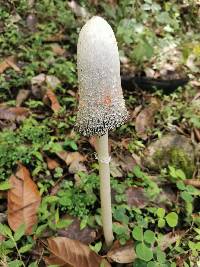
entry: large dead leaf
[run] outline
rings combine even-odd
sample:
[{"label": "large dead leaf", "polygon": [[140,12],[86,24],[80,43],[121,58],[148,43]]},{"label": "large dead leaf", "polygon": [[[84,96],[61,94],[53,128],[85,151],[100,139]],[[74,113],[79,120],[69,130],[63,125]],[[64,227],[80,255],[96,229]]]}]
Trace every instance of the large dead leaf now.
[{"label": "large dead leaf", "polygon": [[64,229],[58,230],[58,235],[64,237],[71,238],[69,239],[77,240],[85,244],[89,244],[95,241],[97,234],[94,228],[92,228],[88,226],[84,227],[84,229],[80,229],[80,220],[71,216],[67,216],[62,219],[74,220],[73,221],[66,229]]},{"label": "large dead leaf", "polygon": [[127,242],[127,244],[123,245],[123,246],[118,243],[120,242],[116,242],[113,246],[109,251],[107,254],[108,259],[118,263],[124,264],[127,263],[135,262],[134,261],[136,258],[137,257],[135,252],[134,247],[133,241],[129,241],[131,242]]},{"label": "large dead leaf", "polygon": [[2,74],[5,70],[9,68],[13,68],[15,71],[19,72],[20,70],[20,69],[16,64],[16,58],[13,56],[11,56],[5,59],[0,64],[0,74]]},{"label": "large dead leaf", "polygon": [[81,243],[81,242],[64,237],[56,237],[54,238],[50,238],[46,241],[48,241],[48,249],[51,253],[50,257],[44,259],[47,265],[56,264],[63,267],[67,267],[71,266],[76,267],[99,267],[102,262],[103,262],[105,267],[111,267],[109,263],[90,249],[87,245]]},{"label": "large dead leaf", "polygon": [[22,121],[27,117],[30,115],[30,111],[26,108],[20,107],[11,107],[9,108],[4,107],[0,108],[0,120],[15,121]]},{"label": "large dead leaf", "polygon": [[138,136],[144,140],[146,140],[147,139],[149,130],[153,127],[154,123],[154,118],[156,111],[160,108],[160,104],[158,100],[154,98],[151,101],[150,105],[142,110],[137,116],[135,122],[135,128]]},{"label": "large dead leaf", "polygon": [[40,204],[41,198],[38,190],[36,185],[32,179],[29,172],[27,168],[20,164],[19,167],[15,175],[11,175],[9,181],[12,187],[8,192],[8,221],[9,225],[13,231],[16,231],[20,225],[25,224],[26,228],[26,234],[31,234],[33,227],[37,222],[37,210]]}]

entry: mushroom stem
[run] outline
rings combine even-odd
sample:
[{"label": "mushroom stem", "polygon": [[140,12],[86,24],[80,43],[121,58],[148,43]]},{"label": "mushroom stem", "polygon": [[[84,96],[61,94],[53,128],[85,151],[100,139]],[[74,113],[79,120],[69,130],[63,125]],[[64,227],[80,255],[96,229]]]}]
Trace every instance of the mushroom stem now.
[{"label": "mushroom stem", "polygon": [[106,245],[109,247],[111,246],[114,238],[113,236],[112,227],[112,219],[111,198],[110,177],[110,170],[109,163],[110,159],[108,149],[108,131],[105,135],[96,137],[97,145],[97,149],[99,165],[100,184],[100,188],[101,210],[101,215],[102,219],[103,229]]}]

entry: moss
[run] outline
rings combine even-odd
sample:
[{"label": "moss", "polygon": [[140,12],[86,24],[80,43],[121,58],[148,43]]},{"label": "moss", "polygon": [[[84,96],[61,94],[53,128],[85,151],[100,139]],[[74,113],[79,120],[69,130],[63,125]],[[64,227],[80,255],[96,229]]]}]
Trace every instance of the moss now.
[{"label": "moss", "polygon": [[155,164],[161,168],[165,167],[169,165],[176,167],[174,168],[182,169],[188,178],[192,177],[192,176],[194,169],[194,163],[190,158],[188,154],[182,149],[177,147],[176,147],[165,150],[160,150],[156,151],[153,157]]}]

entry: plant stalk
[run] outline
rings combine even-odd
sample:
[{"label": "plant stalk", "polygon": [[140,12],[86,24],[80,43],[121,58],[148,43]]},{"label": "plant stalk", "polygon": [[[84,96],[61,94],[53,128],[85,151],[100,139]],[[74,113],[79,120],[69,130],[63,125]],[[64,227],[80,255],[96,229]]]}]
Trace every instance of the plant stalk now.
[{"label": "plant stalk", "polygon": [[108,131],[105,135],[96,137],[97,143],[97,149],[99,165],[100,184],[100,188],[101,210],[101,215],[102,219],[103,229],[106,245],[109,247],[112,245],[114,237],[113,238],[112,225],[112,219],[111,198],[110,177],[110,170],[109,161],[110,161],[108,149]]}]

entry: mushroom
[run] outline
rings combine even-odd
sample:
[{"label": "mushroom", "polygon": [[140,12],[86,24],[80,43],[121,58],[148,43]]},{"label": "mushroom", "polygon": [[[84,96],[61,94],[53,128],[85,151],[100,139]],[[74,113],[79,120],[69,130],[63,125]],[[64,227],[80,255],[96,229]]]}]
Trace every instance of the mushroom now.
[{"label": "mushroom", "polygon": [[128,119],[128,114],[122,92],[120,74],[120,65],[118,49],[116,39],[111,27],[104,19],[98,16],[94,16],[84,25],[80,32],[78,41],[77,52],[77,60],[79,91],[79,104],[77,117],[75,126],[75,130],[86,136],[95,136],[96,138],[98,159],[99,163],[100,185],[101,211],[102,221],[105,240],[108,247],[113,243],[112,221],[111,199],[110,178],[110,170],[109,166],[110,158],[108,151],[108,131],[122,125]]}]

